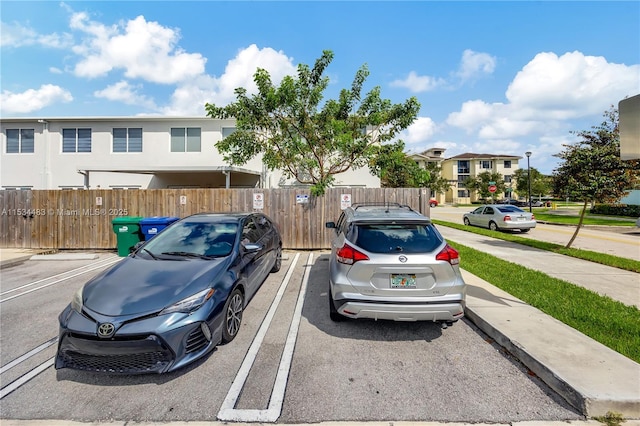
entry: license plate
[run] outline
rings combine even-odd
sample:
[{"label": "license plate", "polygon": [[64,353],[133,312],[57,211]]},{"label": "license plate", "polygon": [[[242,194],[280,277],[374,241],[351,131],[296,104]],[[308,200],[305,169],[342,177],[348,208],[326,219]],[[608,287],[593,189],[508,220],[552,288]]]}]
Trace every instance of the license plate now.
[{"label": "license plate", "polygon": [[520,221],[525,221],[527,220],[526,217],[518,217],[517,220]]},{"label": "license plate", "polygon": [[391,288],[416,288],[416,274],[391,274]]}]

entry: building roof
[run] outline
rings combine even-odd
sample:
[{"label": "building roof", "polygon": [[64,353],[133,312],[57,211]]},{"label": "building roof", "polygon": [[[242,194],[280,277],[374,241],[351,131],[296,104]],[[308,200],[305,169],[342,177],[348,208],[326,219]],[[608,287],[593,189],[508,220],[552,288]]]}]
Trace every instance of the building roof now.
[{"label": "building roof", "polygon": [[447,158],[447,160],[452,159],[471,159],[469,160],[476,159],[521,159],[521,156],[517,156],[501,154],[488,154],[468,153],[464,153],[451,157]]}]

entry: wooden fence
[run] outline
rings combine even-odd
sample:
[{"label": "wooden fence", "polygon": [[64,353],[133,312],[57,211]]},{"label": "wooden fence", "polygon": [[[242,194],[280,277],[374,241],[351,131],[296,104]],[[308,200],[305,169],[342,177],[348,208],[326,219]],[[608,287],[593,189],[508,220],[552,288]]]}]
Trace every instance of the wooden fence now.
[{"label": "wooden fence", "polygon": [[[221,212],[262,211],[277,223],[282,234],[285,249],[321,249],[330,247],[331,231],[325,228],[325,222],[338,220],[345,194],[350,194],[351,203],[378,202],[393,202],[408,205],[424,214],[429,214],[429,190],[413,188],[332,188],[322,197],[312,197],[307,189],[166,189],[132,190],[0,190],[0,247],[11,248],[54,249],[116,249],[116,235],[113,229],[113,219],[124,216],[139,217],[182,217],[201,212]],[[263,208],[256,208],[256,200],[262,198]]]}]

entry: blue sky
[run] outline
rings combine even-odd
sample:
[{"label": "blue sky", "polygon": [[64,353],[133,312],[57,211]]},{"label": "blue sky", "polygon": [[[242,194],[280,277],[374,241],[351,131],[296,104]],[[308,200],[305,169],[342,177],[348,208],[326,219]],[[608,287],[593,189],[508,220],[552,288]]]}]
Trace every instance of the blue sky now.
[{"label": "blue sky", "polygon": [[223,105],[234,100],[233,90],[240,85],[253,90],[252,76],[258,66],[269,70],[274,81],[295,73],[298,63],[312,65],[326,48],[336,54],[327,72],[332,81],[325,97],[335,98],[340,89],[349,87],[357,69],[366,63],[370,71],[364,91],[380,85],[382,97],[398,103],[416,95],[422,106],[417,121],[401,135],[409,151],[418,152],[434,147],[445,148],[447,157],[467,152],[524,156],[524,152],[532,151],[531,166],[550,174],[559,161],[553,155],[576,139],[570,132],[589,129],[602,121],[604,111],[624,98],[640,93],[640,1],[512,1],[474,2],[297,1],[107,1],[4,1],[0,2],[1,93],[0,110],[1,117],[45,117],[146,115],[203,116],[205,102]]}]

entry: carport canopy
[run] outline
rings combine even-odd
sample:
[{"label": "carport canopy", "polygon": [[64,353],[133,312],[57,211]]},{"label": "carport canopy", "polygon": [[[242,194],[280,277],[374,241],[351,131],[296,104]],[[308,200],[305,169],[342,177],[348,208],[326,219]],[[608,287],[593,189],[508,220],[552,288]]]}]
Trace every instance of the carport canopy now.
[{"label": "carport canopy", "polygon": [[229,189],[231,182],[231,173],[246,176],[256,176],[260,177],[262,187],[262,173],[258,171],[238,167],[228,166],[191,166],[187,167],[181,166],[159,166],[161,167],[139,168],[135,167],[131,168],[116,168],[78,167],[76,171],[84,176],[84,186],[86,189],[90,188],[90,172],[124,173],[133,174],[138,174],[157,175],[161,174],[216,173],[225,175],[225,188]]}]

